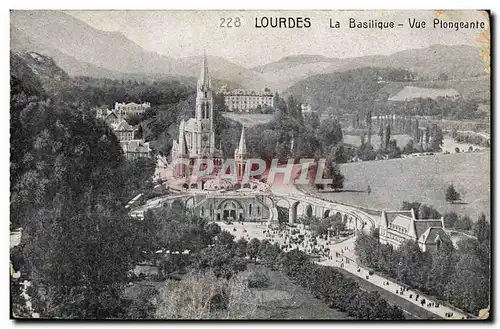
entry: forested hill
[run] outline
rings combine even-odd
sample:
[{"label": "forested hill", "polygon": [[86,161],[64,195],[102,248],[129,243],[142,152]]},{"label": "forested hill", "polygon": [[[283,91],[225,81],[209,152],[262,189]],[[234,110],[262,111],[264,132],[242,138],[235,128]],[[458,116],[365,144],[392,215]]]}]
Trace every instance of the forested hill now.
[{"label": "forested hill", "polygon": [[[11,86],[20,86],[21,83],[29,93],[38,95],[45,94],[53,96],[59,95],[73,85],[73,81],[69,75],[55,64],[52,58],[47,57],[34,52],[10,52],[10,66]],[[12,90],[15,95],[19,90]]]},{"label": "forested hill", "polygon": [[[303,102],[310,103],[314,109],[336,115],[346,114],[351,115],[354,111],[366,114],[368,110],[381,114],[397,113],[401,114],[434,116],[456,120],[482,120],[487,113],[479,110],[479,104],[489,104],[489,80],[487,76],[472,78],[465,80],[419,80],[416,73],[400,69],[372,67],[366,67],[340,72],[316,75],[302,80],[286,90],[283,95],[293,95]],[[409,99],[408,103],[391,101],[388,99],[410,86],[422,88],[422,95],[414,99]],[[433,97],[434,92],[443,93],[444,89],[458,94],[458,98]]]},{"label": "forested hill", "polygon": [[286,90],[284,95],[294,95],[303,101],[311,103],[316,108],[324,109],[328,107],[350,109],[348,108],[356,109],[363,106],[371,105],[378,100],[387,100],[387,95],[379,92],[385,87],[384,81],[393,81],[404,82],[413,76],[412,72],[400,69],[367,67],[340,72],[316,75],[302,80]]},{"label": "forested hill", "polygon": [[54,318],[64,316],[68,318],[108,318],[116,315],[121,306],[119,296],[135,254],[134,234],[136,230],[128,217],[125,206],[129,200],[139,193],[151,190],[155,159],[126,160],[116,136],[102,120],[97,120],[86,110],[73,105],[70,97],[66,102],[60,91],[74,84],[72,80],[47,57],[30,54],[11,54],[10,147],[10,217],[11,229],[22,227],[21,243],[12,251],[16,256],[12,266],[21,273],[20,279],[11,281],[13,313],[17,317],[31,317],[23,306],[26,302],[20,293],[20,283],[29,280],[33,286],[29,293],[31,302],[41,318]]},{"label": "forested hill", "polygon": [[16,81],[22,80],[24,87],[29,89],[31,93],[37,95],[44,94],[54,101],[62,101],[80,108],[88,109],[104,105],[112,108],[115,102],[150,102],[152,106],[177,103],[188,98],[194,91],[195,79],[182,77],[181,82],[172,77],[159,76],[146,82],[133,79],[118,79],[83,77],[71,77],[55,63],[53,59],[35,52],[11,52],[11,84],[16,85]]}]

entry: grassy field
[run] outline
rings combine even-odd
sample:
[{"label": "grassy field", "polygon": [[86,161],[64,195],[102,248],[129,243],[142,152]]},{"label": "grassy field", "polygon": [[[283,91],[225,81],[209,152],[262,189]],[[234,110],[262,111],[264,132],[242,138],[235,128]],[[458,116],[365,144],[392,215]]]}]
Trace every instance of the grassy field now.
[{"label": "grassy field", "polygon": [[[257,295],[261,303],[257,309],[255,315],[255,319],[270,319],[274,320],[285,319],[352,319],[344,313],[328,307],[309,293],[303,288],[294,283],[284,275],[276,271],[272,271],[261,265],[249,263],[245,272],[240,274],[246,277],[256,273],[261,273],[268,277],[268,285],[264,288],[250,288],[251,292]],[[155,281],[146,280],[135,283],[126,289],[125,297],[131,299],[137,299],[140,294],[150,290],[159,290],[165,286],[165,281]]]},{"label": "grassy field", "polygon": [[[490,155],[488,151],[475,153],[443,154],[410,158],[342,164],[340,168],[345,177],[344,192],[335,192],[321,193],[321,196],[336,201],[369,208],[392,210],[400,209],[403,201],[417,201],[434,206],[443,214],[448,211],[456,211],[459,215],[468,214],[474,222],[482,211],[490,219]],[[462,196],[463,203],[450,204],[445,201],[445,189],[451,182]],[[369,184],[371,189],[371,195],[366,194],[366,190]]]},{"label": "grassy field", "polygon": [[284,275],[278,272],[269,270],[265,266],[248,264],[248,272],[260,272],[269,277],[270,283],[268,287],[259,289],[251,289],[254,291],[259,291],[262,295],[263,304],[259,308],[259,318],[276,320],[281,319],[350,319],[346,314],[337,310],[328,307],[318,299],[315,298],[303,288],[294,283]]}]

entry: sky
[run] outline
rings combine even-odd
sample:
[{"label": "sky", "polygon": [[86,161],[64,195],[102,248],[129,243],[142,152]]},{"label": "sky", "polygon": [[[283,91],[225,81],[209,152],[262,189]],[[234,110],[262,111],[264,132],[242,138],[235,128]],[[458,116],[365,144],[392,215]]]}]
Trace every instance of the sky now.
[{"label": "sky", "polygon": [[[102,11],[68,11],[66,12],[100,30],[119,31],[146,50],[177,58],[200,55],[205,48],[209,55],[220,56],[244,66],[251,67],[271,62],[287,56],[307,54],[341,58],[380,54],[385,55],[411,48],[424,48],[436,44],[481,46],[475,39],[482,30],[472,29],[461,30],[432,28],[433,18],[439,17],[446,21],[489,21],[480,11],[449,11],[437,13],[432,11],[254,11],[128,11],[124,10]],[[255,19],[259,20],[263,17],[310,17],[311,28],[295,29],[255,28]],[[387,30],[373,29],[349,29],[348,24],[350,18],[354,18],[357,22],[371,20],[392,21],[405,26]],[[241,27],[226,28],[220,27],[221,18],[239,17],[242,23]],[[408,25],[408,20],[414,18],[418,21],[426,21],[427,29],[411,29]],[[341,22],[341,29],[329,28],[329,19]]]}]

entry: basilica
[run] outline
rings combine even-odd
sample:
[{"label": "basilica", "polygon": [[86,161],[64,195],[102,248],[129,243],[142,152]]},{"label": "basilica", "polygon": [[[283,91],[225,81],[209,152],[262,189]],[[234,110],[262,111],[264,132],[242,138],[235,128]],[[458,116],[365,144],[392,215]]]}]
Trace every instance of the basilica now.
[{"label": "basilica", "polygon": [[[207,188],[215,189],[228,187],[229,182],[225,181],[220,181],[216,176],[224,161],[221,149],[215,146],[215,134],[213,120],[213,92],[211,80],[209,74],[206,54],[204,54],[200,76],[197,83],[197,90],[195,110],[195,116],[186,121],[182,120],[179,126],[179,133],[178,140],[174,140],[171,153],[171,163],[174,164],[172,170],[173,177],[177,179],[184,179],[186,185],[190,188],[206,189]],[[240,140],[239,146],[235,151],[235,159],[238,178],[242,176],[247,156],[245,136],[243,128]],[[196,177],[193,173],[193,166],[200,160],[213,164],[213,171],[210,175],[202,177]]]}]

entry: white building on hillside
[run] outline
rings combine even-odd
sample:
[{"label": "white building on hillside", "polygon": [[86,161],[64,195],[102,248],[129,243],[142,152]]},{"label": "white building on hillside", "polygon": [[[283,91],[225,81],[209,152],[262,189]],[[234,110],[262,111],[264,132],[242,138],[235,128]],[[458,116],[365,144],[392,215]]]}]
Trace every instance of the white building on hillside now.
[{"label": "white building on hillside", "polygon": [[272,92],[267,89],[263,91],[259,92],[253,90],[243,89],[236,89],[228,91],[222,88],[221,92],[224,96],[225,104],[230,112],[250,112],[251,109],[255,109],[260,106],[261,107],[273,107],[273,102],[274,96]]},{"label": "white building on hillside", "polygon": [[141,103],[143,104],[138,104],[133,102],[129,103],[121,103],[115,102],[114,112],[119,113],[124,117],[133,114],[138,115],[143,114],[147,109],[151,108],[151,106],[149,102]]}]

